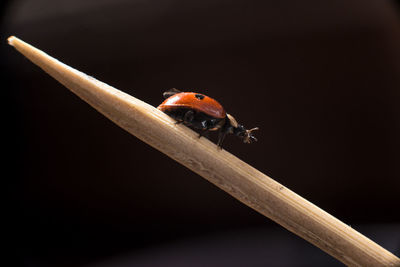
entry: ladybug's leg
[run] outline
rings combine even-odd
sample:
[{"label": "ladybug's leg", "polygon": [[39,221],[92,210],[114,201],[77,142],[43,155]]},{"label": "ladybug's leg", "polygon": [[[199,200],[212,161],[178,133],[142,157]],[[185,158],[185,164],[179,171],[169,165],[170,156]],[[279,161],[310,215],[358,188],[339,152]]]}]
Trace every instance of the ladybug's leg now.
[{"label": "ladybug's leg", "polygon": [[221,149],[222,149],[222,145],[225,138],[228,133],[232,133],[232,126],[231,124],[226,122],[226,120],[222,121],[223,124],[221,129],[219,133],[217,146]]},{"label": "ladybug's leg", "polygon": [[207,124],[207,120],[204,120],[200,122],[200,126],[201,128],[198,138],[200,138],[206,134],[208,133],[209,129],[208,125]]},{"label": "ladybug's leg", "polygon": [[180,124],[182,123],[189,124],[193,121],[194,117],[194,112],[191,110],[187,111],[183,116],[183,118],[181,117],[178,119],[177,117],[177,122],[176,120],[175,124]]},{"label": "ladybug's leg", "polygon": [[189,124],[193,121],[194,117],[194,112],[192,110],[188,110],[185,114],[183,118],[183,122],[187,124]]},{"label": "ladybug's leg", "polygon": [[221,149],[222,149],[222,145],[227,133],[224,131],[220,131],[219,133],[217,146]]},{"label": "ladybug's leg", "polygon": [[179,90],[175,88],[171,88],[171,89],[163,93],[163,97],[166,99],[169,98],[169,97],[181,92],[180,90],[179,92]]},{"label": "ladybug's leg", "polygon": [[201,138],[203,136],[208,137],[209,129],[205,128],[207,129],[202,129],[199,134],[198,138]]}]

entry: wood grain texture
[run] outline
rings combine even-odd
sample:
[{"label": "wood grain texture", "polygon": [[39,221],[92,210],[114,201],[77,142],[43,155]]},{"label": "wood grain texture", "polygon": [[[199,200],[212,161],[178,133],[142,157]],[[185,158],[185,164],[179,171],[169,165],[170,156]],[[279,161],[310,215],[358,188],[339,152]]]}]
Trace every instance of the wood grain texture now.
[{"label": "wood grain texture", "polygon": [[380,246],[324,211],[226,151],[217,149],[216,145],[205,138],[199,139],[197,133],[182,125],[176,125],[174,120],[152,106],[70,67],[62,63],[15,37],[9,37],[8,42],[29,59],[105,116],[130,133],[198,174],[252,208],[318,247],[347,265],[354,266],[400,266],[400,259]]}]

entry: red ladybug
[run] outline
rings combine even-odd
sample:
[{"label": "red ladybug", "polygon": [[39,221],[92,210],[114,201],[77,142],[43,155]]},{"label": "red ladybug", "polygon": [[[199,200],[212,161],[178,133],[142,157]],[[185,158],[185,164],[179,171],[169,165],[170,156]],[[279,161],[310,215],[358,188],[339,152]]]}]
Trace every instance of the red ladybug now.
[{"label": "red ladybug", "polygon": [[242,138],[244,143],[250,143],[258,140],[252,135],[252,131],[259,129],[257,127],[247,130],[234,119],[231,115],[226,113],[223,107],[215,100],[203,94],[192,92],[181,92],[174,88],[167,91],[162,95],[167,99],[159,105],[157,108],[178,121],[176,123],[182,123],[195,129],[201,130],[199,138],[209,131],[219,130],[218,147],[222,148],[222,144],[227,133],[230,133]]}]

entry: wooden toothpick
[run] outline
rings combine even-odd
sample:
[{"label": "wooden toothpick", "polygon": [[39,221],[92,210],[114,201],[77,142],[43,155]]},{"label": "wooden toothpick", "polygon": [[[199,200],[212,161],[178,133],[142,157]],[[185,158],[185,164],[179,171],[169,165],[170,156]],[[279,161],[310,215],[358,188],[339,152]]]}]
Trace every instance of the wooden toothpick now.
[{"label": "wooden toothpick", "polygon": [[9,37],[8,42],[29,59],[105,116],[130,133],[195,172],[242,202],[323,250],[345,264],[353,266],[400,266],[400,259],[361,234],[303,198],[226,151],[217,149],[215,144],[204,138],[199,139],[197,133],[182,125],[176,125],[174,120],[152,106],[64,64],[19,39],[15,37]]}]

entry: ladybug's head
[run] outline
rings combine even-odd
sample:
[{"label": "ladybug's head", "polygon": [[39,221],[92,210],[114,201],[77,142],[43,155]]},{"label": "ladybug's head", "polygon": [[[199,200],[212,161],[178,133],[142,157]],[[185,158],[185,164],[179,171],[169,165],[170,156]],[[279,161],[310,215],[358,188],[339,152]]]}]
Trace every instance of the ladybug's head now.
[{"label": "ladybug's head", "polygon": [[242,138],[244,143],[249,143],[257,141],[257,138],[251,133],[254,131],[260,129],[257,127],[253,128],[249,130],[245,129],[246,128],[242,125],[238,124],[234,117],[233,117],[229,114],[227,114],[230,124],[232,128],[231,132],[237,136],[241,138]]},{"label": "ladybug's head", "polygon": [[253,128],[248,130],[243,127],[245,126],[241,125],[238,125],[238,127],[234,129],[234,134],[239,137],[242,138],[244,143],[250,143],[254,141],[257,141],[257,139],[253,134],[252,136],[252,132],[259,129],[258,127]]}]

